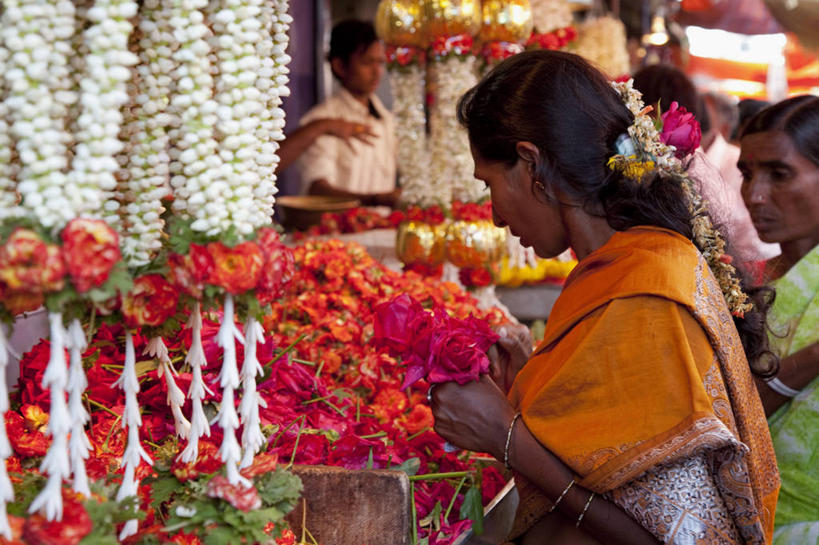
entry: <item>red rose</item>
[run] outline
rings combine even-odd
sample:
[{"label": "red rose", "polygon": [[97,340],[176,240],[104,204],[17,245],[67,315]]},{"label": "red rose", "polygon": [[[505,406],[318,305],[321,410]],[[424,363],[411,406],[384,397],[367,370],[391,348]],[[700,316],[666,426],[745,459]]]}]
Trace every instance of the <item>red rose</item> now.
[{"label": "red rose", "polygon": [[438,331],[433,337],[430,344],[430,348],[428,380],[433,383],[455,381],[462,385],[472,380],[478,380],[481,374],[487,373],[489,368],[489,360],[486,354],[469,330],[465,329],[444,329]]},{"label": "red rose", "polygon": [[3,294],[2,303],[10,313],[14,316],[35,310],[44,304],[44,297],[42,293],[36,293],[21,291],[10,291]]},{"label": "red rose", "polygon": [[213,258],[205,246],[191,243],[188,255],[170,254],[168,261],[170,272],[170,279],[173,284],[184,290],[190,295],[198,299],[202,297],[202,290],[211,277],[214,267],[214,262]]},{"label": "red rose", "polygon": [[419,314],[426,314],[419,303],[406,294],[402,294],[390,301],[377,305],[374,309],[374,335],[372,341],[378,347],[385,347],[397,355],[401,355],[409,351],[415,332],[407,326],[414,321]]},{"label": "red rose", "polygon": [[157,326],[162,324],[176,312],[178,300],[178,293],[174,288],[163,276],[156,274],[148,274],[137,278],[131,290],[124,296],[121,309],[128,327],[151,326]]},{"label": "red rose", "polygon": [[76,218],[68,223],[62,232],[63,248],[63,256],[73,283],[78,292],[83,293],[92,288],[99,287],[107,280],[112,268],[121,258],[117,233],[108,226],[104,221],[84,218]]},{"label": "red rose", "polygon": [[64,284],[65,267],[58,246],[44,242],[37,233],[31,230],[19,227],[14,230],[0,250],[0,279],[11,292],[38,293],[61,290]]},{"label": "red rose", "polygon": [[216,475],[208,482],[206,493],[208,497],[223,499],[237,509],[246,512],[256,509],[262,506],[262,501],[255,487],[251,485],[246,487],[240,484],[232,485],[227,478],[221,475]]},{"label": "red rose", "polygon": [[[21,406],[21,412],[25,411],[25,416],[13,411],[5,413],[5,421],[8,437],[12,447],[17,454],[24,457],[31,457],[44,456],[50,445],[50,438],[45,434],[48,420],[48,414],[43,412],[39,407],[32,405]],[[38,415],[44,415],[40,419]]]},{"label": "red rose", "polygon": [[251,465],[241,470],[241,474],[246,478],[251,479],[256,476],[275,471],[278,464],[278,457],[276,454],[268,453],[261,453],[256,455]]},{"label": "red rose", "polygon": [[[198,455],[196,461],[191,463],[181,462],[177,457],[172,464],[171,470],[180,482],[196,478],[203,474],[215,473],[222,465],[221,456],[217,446],[210,441],[202,439],[198,444]],[[181,444],[180,448],[184,448]]]},{"label": "red rose", "polygon": [[256,289],[259,302],[265,305],[282,296],[286,285],[294,275],[295,269],[295,263],[292,251],[280,241],[278,233],[273,228],[263,228],[259,230],[258,243],[264,258],[264,263]]},{"label": "red rose", "polygon": [[670,145],[676,147],[675,156],[680,159],[694,152],[700,144],[701,138],[701,129],[699,123],[693,115],[675,101],[671,103],[669,110],[662,114],[661,118],[663,123],[662,131],[660,136],[661,140],[664,144]]},{"label": "red rose", "polygon": [[213,258],[214,266],[211,277],[211,283],[221,287],[229,293],[236,295],[243,293],[254,288],[257,284],[261,275],[264,259],[262,252],[256,243],[249,241],[238,244],[232,248],[226,246],[220,242],[208,244],[207,249]]},{"label": "red rose", "polygon": [[80,500],[80,496],[67,489],[63,489],[63,515],[61,521],[48,521],[43,515],[36,513],[29,516],[23,527],[23,541],[30,545],[77,545],[92,529],[92,521],[84,506]]}]

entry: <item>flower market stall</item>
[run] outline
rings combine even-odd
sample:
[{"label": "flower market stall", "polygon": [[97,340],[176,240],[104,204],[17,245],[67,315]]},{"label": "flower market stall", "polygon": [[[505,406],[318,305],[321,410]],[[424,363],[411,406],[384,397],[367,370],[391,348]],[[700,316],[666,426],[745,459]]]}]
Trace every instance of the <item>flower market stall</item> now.
[{"label": "flower market stall", "polygon": [[[0,381],[0,403],[5,415],[0,445],[0,542],[30,544],[171,543],[317,543],[325,539],[312,523],[309,474],[296,466],[336,466],[347,471],[390,471],[408,482],[408,530],[399,540],[382,528],[384,543],[451,543],[481,529],[484,508],[507,482],[494,464],[472,453],[454,451],[435,434],[425,395],[431,380],[460,380],[464,373],[446,355],[466,349],[461,336],[482,333],[488,340],[508,318],[498,309],[478,309],[476,300],[455,284],[389,270],[353,243],[308,240],[287,248],[271,223],[278,143],[283,137],[282,97],[288,95],[287,0],[145,0],[11,0],[0,11],[0,136],[5,156],[0,171],[0,285],[3,323],[0,332],[0,377],[6,377],[6,340],[17,317],[44,306],[48,314],[49,336],[21,357],[17,385]],[[416,318],[428,321],[425,345],[442,367],[413,368],[413,381],[405,380],[412,353],[398,353],[386,334],[397,296],[411,298]],[[484,350],[473,350],[465,360],[471,374],[487,368]],[[463,221],[481,211],[477,203],[462,206]],[[357,505],[333,505],[340,512],[355,510]],[[472,255],[469,245],[451,255]]]}]

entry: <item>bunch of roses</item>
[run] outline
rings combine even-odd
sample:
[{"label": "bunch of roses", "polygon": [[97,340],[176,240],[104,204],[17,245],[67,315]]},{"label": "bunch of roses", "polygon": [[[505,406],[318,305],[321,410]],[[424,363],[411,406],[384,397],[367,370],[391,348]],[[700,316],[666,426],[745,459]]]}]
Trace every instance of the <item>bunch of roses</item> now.
[{"label": "bunch of roses", "polygon": [[103,221],[84,218],[76,218],[68,223],[61,233],[62,246],[50,242],[33,230],[25,227],[16,227],[0,248],[0,293],[5,307],[13,315],[35,309],[44,303],[46,295],[64,290],[68,280],[78,294],[82,295],[105,284],[115,266],[121,259],[117,234]]},{"label": "bunch of roses", "polygon": [[532,33],[528,39],[525,45],[527,49],[537,49],[556,50],[561,49],[577,38],[577,30],[572,26],[561,28],[545,33]]},{"label": "bunch of roses", "polygon": [[492,205],[490,200],[486,200],[482,203],[472,202],[464,202],[453,200],[451,211],[453,220],[458,221],[488,221],[492,220]]},{"label": "bunch of roses", "polygon": [[202,299],[207,285],[215,286],[232,295],[242,295],[252,290],[261,305],[266,305],[282,295],[284,287],[293,274],[294,261],[292,252],[281,241],[277,232],[271,228],[260,228],[255,241],[246,241],[230,247],[220,242],[212,242],[205,245],[191,243],[187,255],[171,254],[168,260],[172,283],[196,299]]},{"label": "bunch of roses", "polygon": [[399,211],[394,211],[386,217],[370,208],[364,207],[356,207],[340,212],[326,212],[321,215],[319,224],[310,227],[307,231],[294,233],[297,240],[309,237],[332,234],[356,233],[376,229],[395,228],[404,219],[404,214]]},{"label": "bunch of roses", "polygon": [[474,41],[471,35],[467,34],[461,34],[452,36],[438,36],[434,38],[430,46],[431,54],[437,61],[452,55],[460,57],[465,57],[471,55]]},{"label": "bunch of roses", "polygon": [[426,59],[425,50],[410,46],[395,46],[391,45],[386,48],[386,57],[390,68],[405,67],[411,64],[423,64]]},{"label": "bunch of roses", "polygon": [[481,54],[487,64],[494,64],[523,51],[523,47],[519,44],[514,42],[498,41],[493,41],[485,44],[481,51]]},{"label": "bunch of roses", "polygon": [[498,335],[492,331],[485,321],[471,317],[460,319],[451,317],[443,307],[427,311],[416,301],[404,293],[391,301],[380,304],[375,310],[374,334],[372,341],[376,347],[383,347],[402,359],[408,368],[402,386],[403,390],[424,377],[431,383],[455,381],[461,384],[477,379],[489,371],[489,360],[485,352],[498,340]]}]

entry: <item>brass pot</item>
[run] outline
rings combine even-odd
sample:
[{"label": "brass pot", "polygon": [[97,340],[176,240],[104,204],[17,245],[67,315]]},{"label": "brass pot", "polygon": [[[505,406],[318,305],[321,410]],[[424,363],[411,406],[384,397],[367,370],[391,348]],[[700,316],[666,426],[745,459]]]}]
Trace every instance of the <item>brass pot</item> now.
[{"label": "brass pot", "polygon": [[406,265],[423,264],[433,266],[442,263],[445,257],[446,225],[433,225],[426,223],[412,220],[403,222],[398,225],[396,243],[396,254],[400,261]]},{"label": "brass pot", "polygon": [[529,0],[483,0],[481,10],[481,27],[478,35],[483,42],[492,42],[496,41],[521,43],[526,40],[532,32],[533,19]]},{"label": "brass pot", "polygon": [[378,36],[387,44],[397,46],[409,46],[422,48],[426,47],[426,37],[424,33],[424,11],[423,0],[382,0],[378,6],[375,21],[375,26]]},{"label": "brass pot", "polygon": [[482,221],[455,221],[449,225],[447,234],[446,253],[447,259],[457,267],[466,268],[473,268],[497,262],[504,256],[506,247],[506,231],[495,226],[491,221],[484,220]]}]

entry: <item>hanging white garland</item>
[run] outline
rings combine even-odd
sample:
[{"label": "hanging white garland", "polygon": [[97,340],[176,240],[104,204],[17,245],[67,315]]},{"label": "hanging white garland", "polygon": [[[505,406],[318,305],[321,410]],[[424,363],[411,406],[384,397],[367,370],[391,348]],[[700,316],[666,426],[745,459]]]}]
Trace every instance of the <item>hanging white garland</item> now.
[{"label": "hanging white garland", "polygon": [[207,6],[207,0],[171,0],[170,21],[178,47],[171,57],[177,64],[173,72],[174,83],[169,108],[180,121],[179,129],[171,133],[170,165],[171,185],[174,190],[173,208],[182,215],[192,219],[192,229],[208,236],[217,236],[227,231],[230,226],[229,212],[218,192],[224,187],[224,181],[229,174],[230,167],[223,164],[214,135],[214,130],[217,120],[218,103],[213,100],[213,82],[211,61],[209,57],[210,47],[206,39],[210,29],[204,24],[204,16],[201,10]]},{"label": "hanging white garland", "polygon": [[190,422],[191,426],[186,447],[180,454],[178,458],[181,462],[190,463],[195,462],[198,456],[198,441],[201,436],[210,436],[210,426],[204,411],[202,402],[206,393],[213,394],[207,387],[203,379],[202,370],[206,363],[201,334],[202,328],[202,323],[200,303],[196,302],[191,312],[187,327],[192,331],[192,342],[185,361],[191,368],[192,378],[187,397],[191,399],[192,410]]},{"label": "hanging white garland", "polygon": [[431,184],[429,171],[430,157],[427,145],[426,124],[424,105],[425,99],[425,66],[417,63],[413,63],[406,66],[392,68],[390,72],[393,94],[393,112],[397,119],[396,130],[398,152],[397,161],[401,177],[401,203],[423,207],[447,205],[450,200],[450,187],[446,184]]},{"label": "hanging white garland", "polygon": [[[6,505],[14,500],[14,490],[6,469],[6,461],[12,454],[12,449],[7,436],[5,422],[1,422],[0,427],[0,534],[8,540],[12,540],[12,533],[7,516]],[[0,323],[0,414],[5,415],[9,408],[8,390],[6,380],[6,370],[8,363],[8,351],[5,324]]]},{"label": "hanging white garland", "polygon": [[69,444],[69,452],[71,471],[73,478],[73,490],[90,498],[90,491],[85,463],[91,449],[91,445],[85,430],[85,426],[91,419],[83,404],[82,395],[88,385],[87,379],[82,364],[82,354],[87,345],[86,337],[79,320],[75,318],[69,325],[66,338],[66,346],[69,350],[70,360],[67,383],[68,397],[68,411],[71,424]]},{"label": "hanging white garland", "polygon": [[455,106],[462,95],[477,83],[476,66],[476,57],[450,55],[442,59],[431,62],[428,71],[431,87],[434,91],[435,98],[430,110],[429,120],[430,126],[430,182],[435,192],[443,195],[448,186],[451,190],[451,199],[463,202],[475,202],[488,196],[488,190],[472,176],[474,168],[467,135],[458,122],[455,113]]},{"label": "hanging white garland", "polygon": [[167,391],[167,402],[171,410],[174,420],[175,432],[178,437],[186,439],[190,436],[191,424],[184,415],[182,409],[185,402],[185,394],[176,383],[175,379],[178,375],[169,356],[168,349],[161,337],[154,337],[147,343],[144,353],[158,360],[158,377],[165,380]]},{"label": "hanging white garland", "polygon": [[48,476],[45,486],[29,506],[29,514],[41,511],[48,521],[61,521],[63,516],[62,484],[70,475],[68,440],[71,424],[66,398],[66,388],[68,380],[68,369],[65,354],[65,330],[63,324],[62,314],[57,312],[49,312],[50,334],[50,357],[42,381],[42,387],[50,392],[50,411],[47,431],[51,438],[51,444],[40,466],[40,471]]},{"label": "hanging white garland", "polygon": [[224,300],[222,321],[217,336],[217,344],[223,348],[223,362],[219,377],[222,390],[222,400],[218,414],[211,423],[218,423],[223,430],[223,439],[219,449],[222,461],[225,465],[227,479],[232,484],[250,485],[249,481],[239,474],[239,464],[241,457],[241,450],[236,437],[236,431],[239,426],[239,420],[235,405],[235,391],[240,385],[240,381],[236,353],[236,341],[244,343],[242,335],[235,324],[234,311],[234,303],[232,295],[227,293]]},{"label": "hanging white garland", "polygon": [[265,443],[265,438],[262,432],[259,411],[260,406],[264,407],[266,404],[257,391],[256,377],[265,374],[257,356],[257,343],[264,343],[264,331],[260,323],[255,318],[249,317],[244,326],[245,346],[244,360],[241,375],[243,393],[239,408],[243,428],[241,445],[243,451],[240,467],[247,467],[251,465],[255,455]]},{"label": "hanging white garland", "polygon": [[137,63],[138,58],[128,50],[128,40],[133,28],[129,20],[137,14],[137,4],[130,0],[97,0],[86,13],[87,18],[92,24],[83,32],[83,43],[88,52],[84,56],[85,68],[79,81],[80,93],[80,114],[76,121],[74,154],[67,180],[69,187],[78,189],[68,195],[76,215],[95,217],[106,211],[109,215],[116,215],[117,201],[112,198],[118,185],[114,175],[118,168],[116,156],[124,147],[118,137],[123,118],[120,110],[129,99],[126,89],[126,82],[132,77],[129,67]]},{"label": "hanging white garland", "polygon": [[76,99],[76,93],[70,90],[72,83],[68,70],[67,56],[72,55],[71,40],[74,30],[74,6],[70,0],[5,0],[2,16],[2,40],[9,53],[4,76],[8,90],[5,103],[11,123],[11,133],[16,142],[16,149],[21,167],[18,177],[17,191],[21,194],[23,210],[46,227],[58,231],[77,214],[68,196],[78,194],[80,188],[68,183],[65,173],[67,169],[67,147],[72,139],[65,129],[68,108]]},{"label": "hanging white garland", "polygon": [[[125,345],[125,359],[121,376],[112,386],[121,388],[125,395],[125,406],[122,421],[122,427],[127,430],[127,441],[121,464],[124,469],[123,479],[115,500],[121,501],[129,497],[137,495],[139,482],[135,474],[141,460],[153,466],[153,460],[140,443],[139,430],[142,422],[137,395],[140,388],[135,366],[135,350],[132,336],[130,332],[126,330]],[[136,533],[138,528],[138,519],[133,519],[126,522],[119,535],[120,541]]]},{"label": "hanging white garland", "polygon": [[268,180],[263,187],[257,166],[261,144],[258,134],[262,112],[266,106],[263,95],[255,84],[262,62],[255,48],[264,33],[259,18],[262,0],[248,0],[230,1],[222,0],[214,3],[211,18],[214,34],[211,39],[212,50],[217,51],[219,75],[216,81],[215,98],[218,104],[216,130],[220,142],[219,151],[224,167],[224,177],[214,182],[207,190],[210,198],[226,209],[229,220],[226,226],[244,238],[272,221],[274,184]]},{"label": "hanging white garland", "polygon": [[136,67],[134,106],[130,110],[129,128],[130,148],[125,158],[126,167],[120,171],[123,204],[120,213],[122,220],[120,243],[124,261],[132,268],[148,265],[161,248],[164,224],[161,215],[164,211],[161,201],[169,192],[169,164],[167,128],[178,125],[166,104],[171,92],[171,74],[175,67],[173,57],[177,44],[170,23],[171,13],[167,3],[156,0],[147,0],[141,6],[139,16],[139,63]]}]

